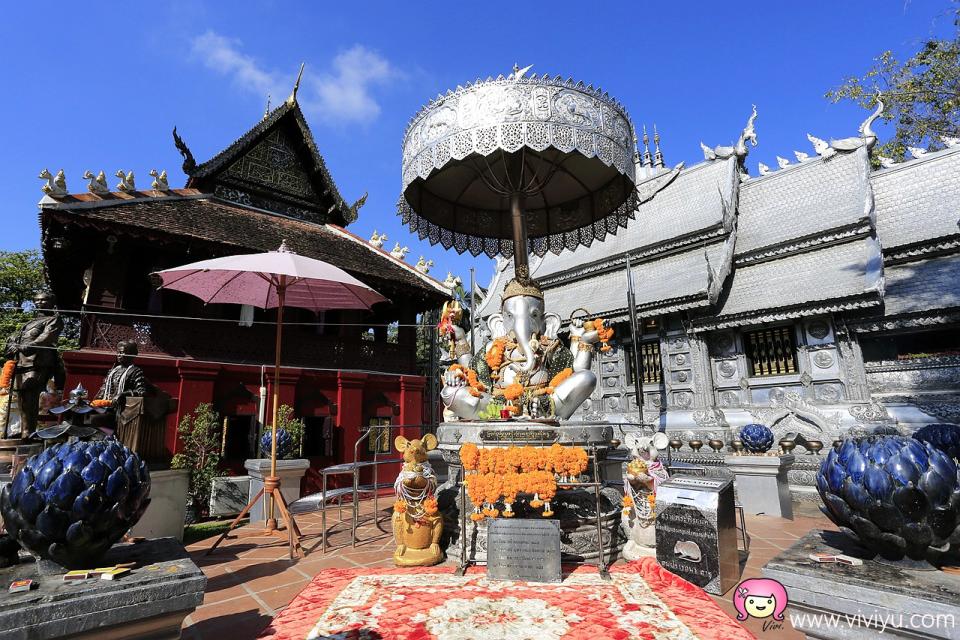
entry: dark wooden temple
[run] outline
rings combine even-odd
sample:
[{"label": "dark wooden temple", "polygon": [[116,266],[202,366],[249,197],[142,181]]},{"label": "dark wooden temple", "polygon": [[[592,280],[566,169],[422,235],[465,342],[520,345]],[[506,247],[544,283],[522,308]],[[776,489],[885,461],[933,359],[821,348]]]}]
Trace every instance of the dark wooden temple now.
[{"label": "dark wooden temple", "polygon": [[[199,164],[175,130],[174,141],[184,158],[185,189],[169,189],[161,182],[108,192],[104,190],[42,198],[39,215],[47,276],[63,310],[82,310],[81,350],[65,355],[70,385],[80,381],[94,390],[111,363],[118,341],[132,339],[138,342],[141,364],[153,382],[179,400],[177,412],[168,418],[166,440],[170,454],[177,450],[176,423],[201,402],[209,402],[237,425],[228,452],[239,459],[250,455],[262,367],[273,361],[275,311],[242,309],[239,305],[206,305],[182,293],[156,290],[149,275],[153,271],[219,256],[275,250],[283,240],[295,252],[340,266],[390,299],[372,312],[349,311],[318,314],[290,308],[285,315],[284,379],[281,383],[281,400],[318,428],[308,437],[310,452],[328,460],[353,458],[353,444],[362,426],[377,418],[410,424],[422,422],[424,379],[417,371],[415,322],[420,313],[437,308],[449,294],[445,286],[348,231],[365,198],[349,205],[341,195],[320,154],[294,96],[208,162]],[[386,324],[400,323],[395,337],[388,338]]]}]

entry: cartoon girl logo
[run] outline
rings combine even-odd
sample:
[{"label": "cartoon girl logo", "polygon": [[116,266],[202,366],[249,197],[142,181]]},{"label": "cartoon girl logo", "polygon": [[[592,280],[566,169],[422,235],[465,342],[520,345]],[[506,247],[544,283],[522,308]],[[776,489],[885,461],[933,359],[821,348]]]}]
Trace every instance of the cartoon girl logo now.
[{"label": "cartoon girl logo", "polygon": [[788,603],[787,593],[783,585],[774,579],[745,579],[734,589],[733,603],[738,612],[737,619],[743,621],[750,617],[762,619],[772,616],[776,621],[784,621],[783,613]]}]

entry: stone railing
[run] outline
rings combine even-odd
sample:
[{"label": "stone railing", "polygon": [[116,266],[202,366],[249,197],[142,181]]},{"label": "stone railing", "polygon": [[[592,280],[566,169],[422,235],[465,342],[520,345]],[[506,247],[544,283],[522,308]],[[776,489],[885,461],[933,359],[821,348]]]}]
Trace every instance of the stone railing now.
[{"label": "stone railing", "polygon": [[[275,328],[271,325],[240,326],[233,322],[205,322],[168,318],[154,318],[142,319],[98,314],[92,311],[83,317],[81,340],[82,349],[113,351],[120,340],[136,340],[141,355],[158,355],[217,362],[272,366],[274,362]],[[317,335],[312,327],[290,326],[284,329],[282,364],[286,366],[360,370],[378,372],[416,374],[415,346],[336,336]]]}]

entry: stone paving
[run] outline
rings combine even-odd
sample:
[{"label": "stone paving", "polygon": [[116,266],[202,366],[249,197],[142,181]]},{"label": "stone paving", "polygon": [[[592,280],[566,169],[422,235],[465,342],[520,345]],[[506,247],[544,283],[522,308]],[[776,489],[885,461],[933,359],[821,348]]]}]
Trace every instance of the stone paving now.
[{"label": "stone paving", "polygon": [[[203,604],[184,621],[183,638],[187,640],[210,640],[227,637],[231,640],[251,640],[257,637],[273,617],[283,609],[321,569],[337,567],[392,567],[393,542],[390,533],[390,498],[381,498],[380,529],[373,524],[373,500],[361,502],[361,523],[356,548],[350,545],[349,523],[337,524],[337,512],[335,508],[328,511],[328,549],[325,555],[320,550],[321,517],[319,513],[297,517],[308,553],[304,559],[290,561],[285,539],[249,536],[260,529],[254,524],[239,530],[240,537],[226,540],[211,556],[205,554],[216,538],[200,541],[186,548],[209,579]],[[824,517],[798,516],[792,521],[760,516],[747,516],[747,530],[751,537],[750,553],[743,570],[743,578],[760,577],[761,566],[812,528],[834,528]],[[786,620],[780,628],[763,631],[760,621],[748,620],[744,625],[759,637],[799,639],[803,636],[794,631]],[[723,596],[714,598],[728,615],[735,617],[731,591]],[[456,561],[448,560],[452,570]],[[343,514],[348,518],[349,508]]]}]

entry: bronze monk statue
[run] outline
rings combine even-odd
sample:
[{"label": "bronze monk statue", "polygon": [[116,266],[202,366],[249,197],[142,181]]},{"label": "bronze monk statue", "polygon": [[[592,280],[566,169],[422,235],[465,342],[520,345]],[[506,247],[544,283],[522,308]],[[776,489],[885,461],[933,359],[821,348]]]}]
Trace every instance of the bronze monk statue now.
[{"label": "bronze monk statue", "polygon": [[109,370],[100,389],[96,395],[96,399],[110,401],[114,410],[118,412],[122,412],[128,397],[144,397],[151,387],[142,369],[132,363],[138,354],[138,348],[135,341],[120,341],[117,346],[117,354],[116,365]]},{"label": "bronze monk statue", "polygon": [[[51,292],[40,292],[35,297],[36,316],[23,325],[21,329],[8,337],[5,347],[5,357],[15,362],[13,389],[18,395],[19,409],[23,419],[22,427],[19,431],[20,437],[27,437],[35,431],[38,420],[40,397],[52,376],[57,391],[62,391],[65,378],[64,368],[57,349],[59,337],[63,329],[62,319],[55,310],[56,298]],[[14,425],[1,424],[0,431],[5,437],[14,437]]]}]

